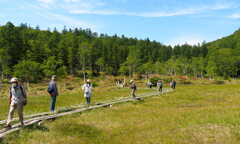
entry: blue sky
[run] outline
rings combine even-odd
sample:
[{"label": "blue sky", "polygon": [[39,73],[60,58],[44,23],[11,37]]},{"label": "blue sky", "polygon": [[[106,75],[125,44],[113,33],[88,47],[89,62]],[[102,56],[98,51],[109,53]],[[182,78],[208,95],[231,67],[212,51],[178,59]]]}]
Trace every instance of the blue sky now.
[{"label": "blue sky", "polygon": [[20,0],[0,0],[0,25],[3,25],[10,21],[16,25],[23,23],[27,23],[33,27],[39,25],[41,29],[53,28],[55,27],[59,30],[63,29],[64,25],[68,28],[90,28],[93,32],[104,33],[111,35],[116,34],[120,36],[123,34],[128,37],[135,37],[139,39],[149,38],[151,40],[155,40],[167,45],[171,45],[182,44],[186,42],[190,44],[195,44],[200,43],[204,40],[208,42],[231,34],[236,30],[240,28],[240,0]]}]

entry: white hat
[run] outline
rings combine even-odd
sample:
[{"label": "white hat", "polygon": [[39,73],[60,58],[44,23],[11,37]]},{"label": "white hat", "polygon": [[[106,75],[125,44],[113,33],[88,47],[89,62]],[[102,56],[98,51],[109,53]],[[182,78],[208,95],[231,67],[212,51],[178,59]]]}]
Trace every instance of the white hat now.
[{"label": "white hat", "polygon": [[12,77],[10,83],[18,82],[18,80],[15,76],[13,79]]},{"label": "white hat", "polygon": [[54,80],[55,80],[55,75],[53,75],[51,79]]},{"label": "white hat", "polygon": [[87,82],[91,82],[88,78]]},{"label": "white hat", "polygon": [[133,80],[130,80],[130,82],[133,82]]}]

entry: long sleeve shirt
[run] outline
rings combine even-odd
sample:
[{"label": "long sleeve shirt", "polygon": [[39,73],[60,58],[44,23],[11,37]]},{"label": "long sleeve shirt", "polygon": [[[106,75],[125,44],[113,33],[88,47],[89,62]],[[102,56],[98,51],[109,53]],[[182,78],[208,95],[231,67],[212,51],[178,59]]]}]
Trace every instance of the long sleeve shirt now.
[{"label": "long sleeve shirt", "polygon": [[58,94],[58,89],[57,85],[55,81],[51,81],[49,84],[50,87],[54,89],[54,90],[51,94],[51,96],[58,96],[59,92]]}]

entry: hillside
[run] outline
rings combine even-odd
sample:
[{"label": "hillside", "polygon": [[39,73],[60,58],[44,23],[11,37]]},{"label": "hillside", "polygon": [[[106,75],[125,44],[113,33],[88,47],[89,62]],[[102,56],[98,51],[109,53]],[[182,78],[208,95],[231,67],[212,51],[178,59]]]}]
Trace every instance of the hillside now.
[{"label": "hillside", "polygon": [[222,38],[214,41],[207,44],[209,49],[218,49],[227,48],[236,49],[240,49],[240,29],[236,31],[233,34]]}]

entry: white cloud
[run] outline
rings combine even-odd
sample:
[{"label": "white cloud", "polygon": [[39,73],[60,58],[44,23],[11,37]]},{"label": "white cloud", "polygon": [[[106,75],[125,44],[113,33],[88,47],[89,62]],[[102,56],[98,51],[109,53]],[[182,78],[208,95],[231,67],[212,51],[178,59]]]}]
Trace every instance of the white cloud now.
[{"label": "white cloud", "polygon": [[237,6],[236,3],[230,2],[226,3],[218,3],[209,7],[207,7],[207,9],[216,10],[221,10],[233,8]]},{"label": "white cloud", "polygon": [[184,9],[176,11],[162,12],[152,12],[144,13],[136,14],[136,15],[144,17],[167,17],[172,16],[187,15],[195,14],[200,11],[198,10],[200,9],[196,9],[188,8],[189,9]]},{"label": "white cloud", "polygon": [[70,10],[69,13],[78,14],[88,14],[105,15],[127,15],[131,16],[148,17],[168,17],[172,16],[187,15],[195,14],[199,12],[199,9],[184,9],[176,11],[162,12],[144,12],[142,13],[128,12],[113,11],[107,10],[85,10],[81,9],[83,10]]},{"label": "white cloud", "polygon": [[54,12],[48,11],[44,9],[43,9],[40,7],[33,5],[29,6],[34,9],[35,9],[35,13],[39,16],[46,21],[48,18],[49,23],[56,23],[57,25],[62,24],[64,27],[64,25],[69,26],[76,27],[89,28],[95,30],[98,28],[97,25],[89,22],[84,21],[80,21],[70,17],[64,15],[58,14]]},{"label": "white cloud", "polygon": [[201,44],[204,40],[205,39],[201,36],[178,36],[180,37],[176,37],[170,40],[165,44],[173,46],[180,44],[178,45],[181,45],[186,43],[192,45],[197,45],[199,43]]},{"label": "white cloud", "polygon": [[130,15],[130,13],[128,14],[120,12],[114,11],[100,10],[70,10],[69,12],[73,14],[89,14],[104,15]]},{"label": "white cloud", "polygon": [[73,25],[77,27],[82,27],[94,29],[96,26],[90,23],[82,21],[80,21],[70,18],[66,16],[54,13],[50,13],[50,12],[48,13],[50,17],[54,19],[59,20],[67,24],[69,24]]},{"label": "white cloud", "polygon": [[122,3],[124,3],[128,2],[128,0],[116,0]]},{"label": "white cloud", "polygon": [[42,3],[49,4],[51,4],[55,2],[55,0],[36,0]]},{"label": "white cloud", "polygon": [[79,2],[81,0],[64,0],[64,2],[68,3],[75,2]]},{"label": "white cloud", "polygon": [[[49,9],[60,10],[64,12],[67,12],[71,14],[85,14],[106,15],[126,15],[130,16],[149,17],[167,17],[185,15],[195,15],[195,16],[200,14],[206,17],[211,15],[210,12],[215,11],[226,9],[235,8],[237,7],[237,3],[231,2],[233,1],[227,2],[223,1],[208,5],[206,4],[198,5],[178,6],[174,6],[168,7],[164,10],[154,11],[136,12],[128,10],[122,11],[117,11],[113,8],[110,8],[107,6],[111,4],[109,4],[99,0],[62,0],[57,2],[57,0],[37,0],[42,3],[40,5],[45,8]],[[118,2],[126,3],[129,1],[127,0],[114,0]]]},{"label": "white cloud", "polygon": [[228,2],[230,3],[218,3],[211,5],[204,5],[192,6],[180,8],[168,8],[168,10],[163,11],[165,10],[150,12],[138,12],[120,11],[108,10],[104,9],[100,10],[99,6],[104,6],[102,5],[94,5],[90,3],[85,3],[85,5],[82,4],[77,7],[72,8],[68,8],[68,12],[70,13],[77,14],[87,14],[106,15],[126,15],[144,17],[168,17],[172,16],[189,15],[200,14],[204,14],[204,16],[208,16],[209,15],[205,14],[211,11],[215,11],[219,10],[228,9],[236,7],[236,4],[234,3]]},{"label": "white cloud", "polygon": [[238,14],[233,14],[227,17],[228,18],[235,19],[239,19],[240,17],[240,13]]}]

